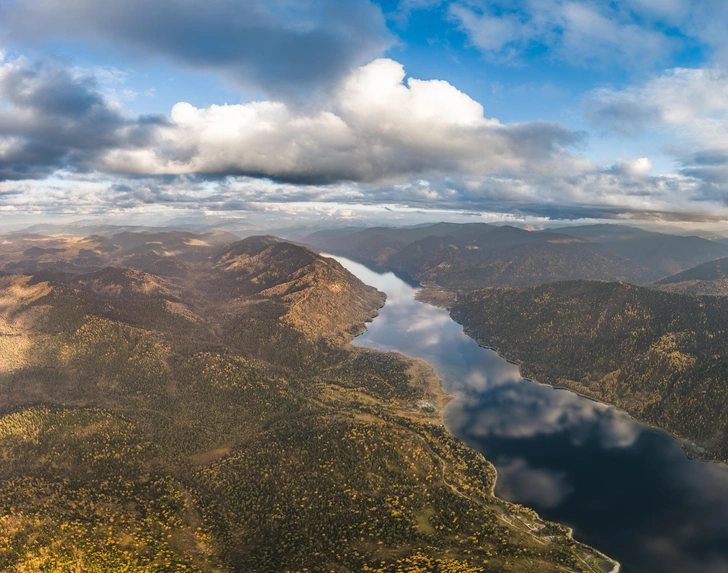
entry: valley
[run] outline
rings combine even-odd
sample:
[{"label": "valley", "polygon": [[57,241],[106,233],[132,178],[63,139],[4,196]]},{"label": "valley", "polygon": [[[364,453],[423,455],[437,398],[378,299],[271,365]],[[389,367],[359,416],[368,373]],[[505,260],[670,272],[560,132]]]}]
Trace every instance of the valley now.
[{"label": "valley", "polygon": [[451,319],[447,310],[421,302],[424,291],[390,272],[370,268],[342,257],[337,259],[365,282],[387,293],[388,301],[366,332],[354,340],[355,345],[387,351],[396,350],[431,363],[443,381],[443,388],[454,397],[443,412],[448,428],[493,463],[497,471],[496,496],[534,508],[540,515],[571,526],[578,540],[594,545],[621,563],[621,571],[629,573],[712,573],[728,566],[728,533],[724,527],[728,516],[728,465],[703,462],[688,458],[682,450],[687,444],[630,417],[624,412],[568,390],[526,380],[518,366],[479,344]]},{"label": "valley", "polygon": [[385,295],[357,279],[335,261],[270,236],[227,242],[229,237],[169,233],[80,238],[7,237],[1,247],[0,309],[3,357],[0,372],[0,515],[0,566],[3,570],[228,571],[330,570],[345,571],[600,571],[608,557],[572,539],[566,527],[541,520],[530,508],[503,502],[492,494],[496,474],[489,461],[444,429],[440,409],[447,401],[431,368],[404,355],[350,347],[349,342],[385,302]]},{"label": "valley", "polygon": [[303,242],[314,248],[380,267],[406,273],[418,282],[436,285],[455,292],[463,292],[486,287],[525,287],[564,280],[589,280],[620,281],[643,285],[728,254],[728,247],[722,243],[696,237],[682,237],[644,231],[636,228],[617,225],[597,225],[537,231],[530,231],[510,226],[495,226],[482,223],[459,224],[440,223],[413,228],[397,228],[339,229],[314,233],[304,238]]}]

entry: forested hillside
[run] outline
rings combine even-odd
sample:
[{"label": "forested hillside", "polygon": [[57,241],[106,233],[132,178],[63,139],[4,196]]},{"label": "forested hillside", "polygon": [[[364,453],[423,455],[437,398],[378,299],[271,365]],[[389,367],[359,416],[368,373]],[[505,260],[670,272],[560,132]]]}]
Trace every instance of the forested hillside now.
[{"label": "forested hillside", "polygon": [[716,297],[691,297],[618,283],[577,281],[551,284],[527,289],[485,289],[465,294],[452,307],[451,314],[479,343],[496,348],[506,357],[522,364],[523,374],[542,382],[565,387],[624,409],[636,417],[694,441],[703,448],[705,457],[728,460],[728,299]]},{"label": "forested hillside", "polygon": [[656,282],[654,286],[660,290],[685,294],[696,295],[728,296],[728,258],[721,258],[698,266],[678,274],[666,278]]},{"label": "forested hillside", "polygon": [[[357,349],[347,343],[384,302],[383,295],[359,281],[334,261],[269,236],[215,246],[203,237],[153,236],[79,240],[31,239],[43,253],[25,253],[28,244],[4,244],[4,266],[28,266],[29,254],[40,272],[0,277],[0,570],[14,573],[43,571],[218,572],[342,571],[547,572],[598,570],[608,559],[571,539],[565,527],[541,521],[532,511],[500,501],[491,494],[496,474],[489,461],[446,433],[438,413],[417,405],[425,399],[441,407],[447,402],[431,369],[400,355]],[[159,276],[119,266],[127,257],[136,262],[143,255],[148,268],[174,257],[186,271]],[[118,266],[97,268],[77,262],[81,248],[89,250],[82,258]]]},{"label": "forested hillside", "polygon": [[322,251],[338,254],[407,273],[414,279],[460,292],[491,286],[534,286],[544,283],[576,279],[623,281],[635,284],[646,284],[695,265],[728,254],[728,248],[721,243],[696,237],[683,237],[650,232],[635,228],[615,225],[596,225],[538,232],[529,231],[509,226],[496,226],[479,223],[463,224],[440,223],[435,225],[396,229],[392,228],[346,229],[318,232],[308,236],[303,241]]},{"label": "forested hillside", "polygon": [[604,224],[560,228],[551,231],[584,239],[604,246],[616,254],[630,259],[636,263],[649,268],[663,277],[677,273],[702,263],[728,255],[727,244],[695,236],[683,236],[647,231],[635,227]]}]

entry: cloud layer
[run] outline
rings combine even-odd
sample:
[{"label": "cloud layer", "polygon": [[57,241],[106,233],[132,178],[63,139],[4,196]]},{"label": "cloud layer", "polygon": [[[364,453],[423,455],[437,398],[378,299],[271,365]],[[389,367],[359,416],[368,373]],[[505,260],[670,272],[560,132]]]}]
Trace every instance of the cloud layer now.
[{"label": "cloud layer", "polygon": [[587,115],[596,125],[629,135],[633,135],[645,130],[656,130],[677,137],[677,143],[673,143],[667,150],[682,165],[681,174],[702,181],[701,192],[705,197],[728,203],[728,89],[728,71],[719,67],[697,69],[675,68],[653,77],[641,85],[621,90],[603,89],[595,91],[587,98],[586,105]]},{"label": "cloud layer", "polygon": [[379,6],[366,0],[336,0],[268,2],[264,0],[211,0],[199,1],[157,0],[150,2],[143,0],[63,0],[26,0],[19,2],[0,0],[0,29],[7,42],[30,44],[67,39],[84,42],[143,58],[154,57],[163,58],[196,70],[219,72],[235,82],[260,88],[270,93],[292,95],[321,88],[329,88],[351,69],[380,55],[394,40],[388,31]]},{"label": "cloud layer", "polygon": [[577,2],[570,0],[498,0],[486,2],[479,0],[456,0],[448,5],[449,16],[468,37],[471,44],[490,58],[509,61],[521,58],[525,54],[544,51],[550,59],[576,64],[621,65],[643,68],[665,61],[671,53],[701,45],[710,49],[719,60],[728,61],[728,5],[721,0],[618,0],[611,2],[588,0]]},{"label": "cloud layer", "polygon": [[532,172],[546,169],[554,160],[565,161],[565,147],[579,141],[580,136],[552,123],[504,124],[484,116],[482,106],[446,82],[410,79],[406,81],[403,66],[391,60],[379,59],[351,73],[318,110],[298,109],[276,100],[198,109],[186,103],[179,103],[172,109],[170,125],[159,129],[156,147],[111,150],[99,160],[102,170],[119,173],[158,174],[250,175],[297,183],[325,184],[348,181],[369,183],[387,181],[403,183],[414,176],[454,173],[478,174]]},{"label": "cloud layer", "polygon": [[120,110],[106,101],[99,93],[94,78],[75,76],[65,68],[50,64],[33,64],[22,58],[10,62],[0,63],[0,179],[35,179],[45,177],[57,170],[71,166],[75,169],[93,169],[100,154],[111,148],[137,147],[151,144],[153,132],[166,122],[162,117],[128,119]]},{"label": "cloud layer", "polygon": [[[727,218],[728,109],[720,95],[728,86],[724,72],[717,70],[675,70],[627,91],[603,90],[592,93],[586,108],[594,123],[616,129],[639,123],[677,131],[690,145],[677,151],[684,169],[676,175],[652,175],[650,158],[624,158],[602,167],[581,154],[585,136],[553,122],[503,123],[488,116],[481,104],[445,81],[408,78],[401,63],[382,58],[352,70],[324,94],[305,105],[280,99],[198,108],[180,101],[168,116],[133,117],[103,95],[93,76],[52,63],[36,64],[21,57],[0,62],[0,182],[0,209],[45,208],[101,208],[105,205],[131,209],[143,205],[163,205],[175,208],[222,210],[252,209],[255,204],[309,201],[342,204],[398,204],[424,208],[461,209],[557,218],[647,218],[702,221]],[[58,189],[52,192],[42,180],[52,176]],[[50,201],[31,189],[45,186]]]}]

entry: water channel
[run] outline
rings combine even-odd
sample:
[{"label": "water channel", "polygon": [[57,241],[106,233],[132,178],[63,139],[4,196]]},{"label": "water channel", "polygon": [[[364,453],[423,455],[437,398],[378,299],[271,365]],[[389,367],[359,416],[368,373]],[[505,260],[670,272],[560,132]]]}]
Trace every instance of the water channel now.
[{"label": "water channel", "polygon": [[453,433],[484,454],[498,468],[497,496],[520,503],[536,509],[543,517],[573,527],[575,536],[621,562],[624,573],[728,573],[728,466],[689,460],[680,448],[679,442],[664,432],[638,423],[622,412],[568,392],[521,379],[518,367],[466,336],[447,311],[415,300],[416,287],[390,272],[381,272],[341,257],[334,257],[357,277],[387,294],[387,302],[365,333],[355,339],[353,344],[384,350],[393,350],[428,361],[441,377],[445,390],[456,397],[444,411],[446,424]]}]

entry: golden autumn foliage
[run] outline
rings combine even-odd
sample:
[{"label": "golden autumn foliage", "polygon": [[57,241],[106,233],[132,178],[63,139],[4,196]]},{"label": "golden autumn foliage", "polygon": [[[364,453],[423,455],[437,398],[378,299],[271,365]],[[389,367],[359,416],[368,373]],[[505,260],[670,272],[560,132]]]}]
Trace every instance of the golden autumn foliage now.
[{"label": "golden autumn foliage", "polygon": [[[11,302],[4,311],[5,327],[26,336],[28,348],[13,367],[0,372],[0,570],[15,573],[35,571],[212,572],[349,571],[526,572],[596,571],[609,559],[572,539],[564,527],[543,521],[532,510],[500,501],[491,494],[496,472],[487,460],[448,433],[436,412],[421,409],[419,402],[445,403],[429,369],[397,354],[355,349],[346,343],[383,302],[383,295],[361,283],[333,261],[272,238],[252,238],[197,258],[182,248],[157,255],[185,260],[185,273],[163,278],[115,270],[92,276],[45,273],[21,280],[41,295]],[[192,251],[208,249],[185,235]],[[137,251],[142,247],[131,236],[123,239]],[[106,246],[117,254],[118,242]]]}]

